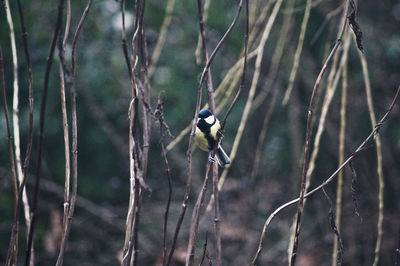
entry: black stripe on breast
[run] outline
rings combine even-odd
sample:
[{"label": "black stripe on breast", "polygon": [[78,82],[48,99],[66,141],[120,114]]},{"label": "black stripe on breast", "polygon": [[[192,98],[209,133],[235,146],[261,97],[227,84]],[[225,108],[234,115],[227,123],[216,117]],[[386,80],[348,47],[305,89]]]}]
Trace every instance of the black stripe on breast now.
[{"label": "black stripe on breast", "polygon": [[205,136],[207,140],[208,144],[208,150],[211,150],[209,151],[213,150],[213,149],[215,145],[215,140],[209,133],[205,133]]}]

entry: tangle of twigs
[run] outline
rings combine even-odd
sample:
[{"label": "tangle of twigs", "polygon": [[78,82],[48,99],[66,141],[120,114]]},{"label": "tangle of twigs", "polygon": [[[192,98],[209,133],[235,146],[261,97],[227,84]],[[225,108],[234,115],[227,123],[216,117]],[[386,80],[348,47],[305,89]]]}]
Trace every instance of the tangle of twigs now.
[{"label": "tangle of twigs", "polygon": [[[374,136],[379,133],[380,129],[386,121],[394,106],[399,96],[400,92],[400,86],[399,86],[393,99],[387,111],[380,120],[374,127],[372,131],[364,140],[359,146],[331,175],[323,182],[318,186],[309,192],[304,195],[304,199],[312,195],[320,190],[332,181],[339,172],[357,155],[366,148],[371,140],[373,140]],[[280,206],[274,211],[269,216],[265,223],[261,234],[259,243],[257,251],[250,265],[256,265],[261,253],[264,244],[264,240],[266,235],[267,229],[271,222],[278,213],[284,209],[300,201],[299,197]]]}]

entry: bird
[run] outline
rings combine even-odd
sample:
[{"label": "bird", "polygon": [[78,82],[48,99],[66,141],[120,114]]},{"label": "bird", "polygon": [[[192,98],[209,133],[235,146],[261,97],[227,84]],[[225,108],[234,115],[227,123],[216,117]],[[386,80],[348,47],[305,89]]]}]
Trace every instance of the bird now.
[{"label": "bird", "polygon": [[[210,110],[204,109],[199,112],[197,120],[197,124],[195,134],[195,142],[198,147],[202,150],[209,152],[209,158],[210,162],[215,162],[211,155],[219,135],[222,137],[221,128],[220,122]],[[215,153],[217,160],[218,164],[222,167],[226,165],[232,163],[228,156],[220,145],[219,143]]]}]

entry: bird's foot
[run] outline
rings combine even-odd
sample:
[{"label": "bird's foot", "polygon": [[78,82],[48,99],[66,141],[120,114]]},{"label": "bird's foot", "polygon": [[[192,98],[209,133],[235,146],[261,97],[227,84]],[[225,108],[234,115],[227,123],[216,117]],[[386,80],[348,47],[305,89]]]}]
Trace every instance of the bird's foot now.
[{"label": "bird's foot", "polygon": [[210,163],[215,163],[216,161],[212,156],[210,152],[209,155],[208,159]]},{"label": "bird's foot", "polygon": [[224,136],[222,132],[223,131],[218,130],[217,133],[217,137],[220,137],[218,138],[223,139],[224,137]]}]

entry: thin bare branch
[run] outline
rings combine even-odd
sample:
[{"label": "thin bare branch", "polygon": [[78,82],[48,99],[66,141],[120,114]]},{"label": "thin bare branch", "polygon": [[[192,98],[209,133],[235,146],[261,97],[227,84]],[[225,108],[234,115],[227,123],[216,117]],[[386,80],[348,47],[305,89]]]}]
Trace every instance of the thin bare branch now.
[{"label": "thin bare branch", "polygon": [[332,230],[336,237],[335,238],[338,242],[338,248],[336,256],[336,264],[334,265],[340,266],[342,265],[343,257],[343,246],[342,237],[338,228],[335,221],[336,219],[335,210],[333,204],[333,203],[327,192],[326,192],[324,187],[323,186],[322,190],[327,200],[330,207],[329,210],[329,221],[331,230]]},{"label": "thin bare branch", "polygon": [[[246,70],[248,54],[248,49],[249,29],[249,15],[248,0],[246,0],[246,23],[245,27],[244,46],[244,47],[243,68],[241,78],[241,82],[238,90],[225,115],[222,121],[221,126],[221,131],[223,131],[228,117],[230,114],[240,95],[242,90],[243,90],[246,77]],[[259,56],[259,51],[257,51],[257,59]]]},{"label": "thin bare branch", "polygon": [[58,266],[63,264],[63,259],[66,245],[69,234],[71,227],[72,220],[74,213],[77,195],[78,166],[78,162],[77,133],[77,124],[76,101],[76,66],[75,62],[76,58],[76,52],[77,42],[83,25],[89,12],[90,8],[92,4],[92,0],[89,0],[81,17],[78,25],[73,37],[72,45],[71,60],[72,65],[71,92],[71,105],[72,127],[72,190],[70,202],[69,207],[68,218],[64,230],[59,255],[56,264]]},{"label": "thin bare branch", "polygon": [[203,246],[203,252],[200,264],[198,265],[201,266],[202,266],[207,253],[207,249],[208,237],[206,233],[206,235],[205,242]]},{"label": "thin bare branch", "polygon": [[62,19],[62,14],[64,6],[64,0],[60,0],[58,7],[58,13],[55,26],[53,37],[51,42],[49,54],[46,65],[44,80],[43,91],[40,111],[39,126],[39,139],[38,146],[37,167],[35,177],[35,182],[33,196],[31,222],[29,230],[28,243],[28,247],[26,256],[25,265],[28,266],[30,262],[31,250],[33,242],[34,228],[36,216],[37,203],[40,183],[43,141],[44,136],[45,116],[46,105],[47,95],[51,69],[58,36],[61,27]]},{"label": "thin bare branch", "polygon": [[[143,23],[145,2],[138,0],[135,3],[136,7],[135,14],[135,22],[134,33],[131,40],[132,52],[132,65],[130,78],[131,82],[131,102],[128,113],[129,117],[129,145],[130,177],[130,197],[126,225],[125,240],[123,250],[123,258],[120,265],[137,265],[138,255],[138,230],[141,201],[141,181],[144,185],[143,176],[144,175],[142,163],[144,157],[140,155],[142,153],[139,141],[140,132],[139,131],[139,89],[142,95],[142,102],[144,105],[148,104],[145,94],[142,87],[143,82],[140,81],[140,74],[138,68],[139,56],[142,60],[142,66],[146,66],[144,49],[145,41],[143,27]],[[144,131],[147,131],[149,125],[144,116]],[[148,111],[144,109],[146,116]]]},{"label": "thin bare branch", "polygon": [[32,146],[33,140],[33,119],[34,109],[33,86],[32,67],[29,48],[28,41],[27,37],[28,35],[25,25],[24,16],[22,8],[21,1],[17,0],[19,19],[20,17],[21,30],[26,63],[28,72],[28,86],[29,94],[28,98],[29,102],[29,124],[27,144],[26,149],[24,163],[22,169],[22,179],[20,185],[17,201],[14,212],[14,217],[9,247],[7,254],[6,265],[10,265],[13,256],[16,264],[18,245],[18,239],[19,223],[18,225],[19,217],[19,210],[21,203],[22,191],[23,193],[25,187],[26,179],[31,157]]},{"label": "thin bare branch", "polygon": [[125,0],[121,0],[121,4],[122,28],[122,32],[121,30],[122,36],[122,46],[126,64],[127,64],[128,71],[130,79],[132,79],[132,69],[131,64],[129,58],[129,54],[126,39],[126,35],[125,16]]},{"label": "thin bare branch", "polygon": [[197,101],[194,118],[193,117],[192,124],[191,133],[189,139],[187,154],[187,158],[186,179],[186,187],[184,199],[182,203],[182,207],[176,226],[175,230],[172,244],[167,263],[166,265],[170,265],[175,248],[176,243],[177,239],[183,219],[185,214],[190,193],[191,175],[191,163],[193,147],[196,125],[196,123],[201,104],[202,90],[204,79],[215,56],[224,42],[235,25],[239,17],[242,8],[243,0],[240,0],[235,16],[231,24],[221,39],[216,46],[211,55],[204,68],[199,81],[198,92],[197,97]]},{"label": "thin bare branch", "polygon": [[343,4],[347,3],[346,2],[342,2],[344,3],[338,7],[327,14],[324,21],[320,26],[314,35],[314,36],[310,42],[310,46],[311,44],[312,46],[319,37],[323,31],[323,30],[328,22],[337,15],[341,12],[344,6]]},{"label": "thin bare branch", "polygon": [[[345,134],[346,127],[347,93],[348,81],[348,77],[347,62],[345,62],[342,72],[342,90],[341,99],[340,120],[339,143],[339,153],[338,164],[339,166],[343,163],[344,159]],[[343,171],[338,172],[338,177],[336,193],[336,212],[335,223],[339,232],[341,227],[342,200],[343,188]],[[333,248],[332,253],[332,266],[336,266],[337,264],[339,243],[337,238],[334,238]]]},{"label": "thin bare branch", "polygon": [[154,49],[152,54],[151,61],[149,68],[148,73],[149,78],[151,78],[154,72],[155,68],[160,56],[167,37],[167,31],[172,19],[172,14],[175,4],[175,0],[168,0],[167,4],[166,5],[165,16],[163,22],[161,26],[159,35]]},{"label": "thin bare branch", "polygon": [[[229,156],[232,162],[235,159],[244,129],[247,122],[250,111],[252,107],[253,100],[259,79],[260,73],[261,64],[265,45],[269,37],[271,30],[281,6],[283,0],[277,0],[274,7],[270,17],[264,29],[262,37],[256,49],[257,55],[255,65],[255,71],[253,76],[251,85],[246,103],[236,136],[233,145],[231,152]],[[218,186],[220,190],[221,189],[230,168],[227,166],[224,170],[220,178]],[[222,123],[224,126],[224,122],[229,114],[236,100],[234,100],[228,110]],[[237,98],[238,94],[234,97]],[[245,79],[243,77],[242,81]]]},{"label": "thin bare branch", "polygon": [[[18,180],[16,169],[14,151],[12,143],[12,138],[11,129],[8,110],[6,94],[6,90],[4,72],[3,55],[1,45],[0,46],[0,75],[2,87],[3,105],[7,129],[7,134],[9,146],[12,177],[12,181],[14,193],[15,208],[17,208],[19,199],[18,196]],[[16,265],[17,261],[17,251],[16,249],[18,245],[18,239],[14,239],[14,243],[10,241],[9,252],[13,252],[8,254],[7,261],[7,265],[11,265],[12,263]]]},{"label": "thin bare branch", "polygon": [[18,187],[17,176],[15,159],[13,143],[12,142],[12,137],[11,128],[8,109],[7,101],[5,79],[4,74],[4,70],[3,55],[2,48],[0,45],[0,76],[2,88],[3,104],[4,113],[6,122],[7,130],[7,136],[9,147],[10,156],[10,160],[12,176],[12,180],[14,192],[14,196],[15,204],[17,204],[18,198]]},{"label": "thin bare branch", "polygon": [[204,206],[204,201],[207,188],[208,184],[209,176],[211,165],[209,161],[207,161],[205,176],[202,187],[193,210],[190,227],[189,236],[188,249],[186,257],[186,265],[192,265],[194,264],[194,260],[196,244],[198,232],[198,229],[200,220],[201,212]]},{"label": "thin bare branch", "polygon": [[[279,38],[276,45],[272,58],[271,67],[266,78],[265,77],[266,83],[258,94],[255,98],[253,104],[253,110],[256,110],[264,101],[272,89],[272,85],[277,78],[278,72],[280,65],[285,46],[289,44],[290,31],[293,26],[293,22],[294,18],[293,13],[288,12],[284,14],[283,20],[283,24],[281,28]],[[295,0],[289,0],[286,3],[285,9],[292,9],[295,3]]]},{"label": "thin bare branch", "polygon": [[[323,182],[321,184],[304,195],[303,199],[308,197],[312,195],[320,190],[332,181],[333,181],[336,176],[345,166],[351,162],[351,160],[367,147],[370,141],[378,134],[380,129],[384,124],[388,118],[394,106],[398,99],[400,92],[400,86],[399,86],[393,99],[387,111],[371,132],[364,140],[354,152],[350,154],[348,158]],[[264,224],[259,243],[257,251],[253,259],[250,264],[252,266],[256,265],[259,258],[260,257],[268,227],[277,214],[286,208],[300,201],[299,197],[280,206],[272,212]]]},{"label": "thin bare branch", "polygon": [[[13,125],[13,132],[15,151],[15,159],[18,182],[21,183],[23,174],[22,173],[21,157],[20,138],[19,115],[19,95],[18,72],[18,62],[13,21],[8,0],[4,1],[6,11],[7,21],[10,31],[10,37],[12,54],[13,62],[13,100],[13,119],[12,117]],[[24,189],[22,196],[26,228],[29,229],[30,219],[30,208],[27,196],[26,189]]]},{"label": "thin bare branch", "polygon": [[[296,225],[293,246],[290,265],[294,266],[296,262],[296,258],[298,246],[298,239],[300,232],[301,221],[304,208],[304,197],[306,189],[306,177],[308,169],[309,159],[309,151],[311,135],[311,126],[312,116],[314,105],[314,99],[318,88],[322,78],[327,68],[329,63],[339,47],[342,41],[342,37],[344,33],[346,26],[346,19],[341,28],[340,32],[339,37],[336,42],[324,64],[320,72],[314,85],[309,104],[307,115],[307,120],[306,133],[304,153],[304,157],[303,168],[301,178],[301,185],[298,208],[297,212]],[[345,14],[347,14],[349,9],[349,5],[348,0],[346,5]]]},{"label": "thin bare branch", "polygon": [[[241,57],[230,69],[225,76],[223,80],[215,91],[213,95],[217,98],[225,89],[228,84],[230,84],[229,88],[223,96],[216,108],[216,115],[218,115],[222,109],[228,102],[228,100],[233,91],[233,90],[237,83],[239,79],[239,73],[243,66],[243,57]],[[167,145],[166,150],[168,152],[174,148],[183,138],[185,136],[190,132],[191,124],[188,124],[187,127],[182,130],[176,137],[176,138]],[[248,54],[246,62],[253,58],[256,54],[256,49]],[[202,109],[208,108],[208,104],[204,104]],[[232,78],[234,80],[231,82],[230,82]]]},{"label": "thin bare branch", "polygon": [[[377,266],[379,262],[379,254],[381,249],[383,230],[384,208],[384,189],[385,183],[383,173],[383,168],[382,147],[381,140],[378,134],[375,139],[376,147],[377,168],[378,182],[379,186],[378,199],[378,212],[377,231],[377,235],[376,244],[374,252],[374,259],[373,266]],[[372,126],[376,124],[376,118],[373,105],[372,98],[372,91],[369,76],[367,61],[365,56],[362,50],[362,44],[360,49],[359,47],[359,55],[361,62],[365,87],[369,113],[370,118]],[[356,35],[354,40],[357,45],[359,41]]]},{"label": "thin bare branch", "polygon": [[[187,250],[188,250],[186,257],[186,265],[190,266],[194,264],[195,251],[198,232],[199,223],[200,219],[200,213],[203,206],[206,191],[209,178],[209,174],[211,166],[210,162],[207,162],[205,178],[204,179],[203,185],[193,210],[190,229],[188,246]],[[198,0],[197,3],[198,7],[199,25],[199,29],[201,40],[202,55],[205,63],[209,61],[209,57],[207,49],[207,45],[205,29],[204,25],[203,14],[202,1]],[[213,87],[212,80],[211,70],[207,70],[207,84],[208,106],[215,115],[215,107]],[[220,241],[219,228],[215,230],[216,252],[217,263],[221,260],[221,256],[220,247],[221,249]],[[213,164],[213,180],[215,176],[218,180],[218,166],[215,164]]]},{"label": "thin bare branch", "polygon": [[303,20],[301,26],[301,30],[294,58],[294,60],[291,71],[289,79],[289,84],[285,93],[283,101],[283,105],[286,105],[289,100],[292,90],[293,89],[296,76],[300,61],[300,57],[301,55],[304,42],[305,35],[307,27],[310,14],[311,6],[311,0],[307,0]]},{"label": "thin bare branch", "polygon": [[[60,61],[59,65],[60,79],[60,90],[61,106],[63,126],[64,144],[65,168],[65,174],[64,197],[63,227],[62,238],[63,240],[64,238],[68,221],[68,215],[70,208],[70,169],[71,171],[70,162],[70,145],[68,125],[68,118],[66,106],[65,85],[65,75],[67,71],[65,71],[66,67],[64,60],[65,50],[70,28],[71,16],[71,11],[70,0],[67,0],[67,14],[63,40],[61,43],[61,38],[59,38],[59,43],[58,45],[59,53],[58,53]],[[62,240],[61,245],[62,247]]]},{"label": "thin bare branch", "polygon": [[[164,120],[164,113],[163,109],[164,103],[160,96],[159,96],[156,110],[154,114],[158,120],[160,128],[160,141],[159,141],[161,148],[161,154],[164,161],[168,184],[168,195],[166,207],[164,215],[163,232],[163,240],[162,257],[163,257],[162,261],[162,265],[165,266],[167,257],[167,250],[166,245],[168,222],[169,212],[172,195],[172,178],[170,169],[166,152],[164,138],[165,140],[165,134],[163,130],[165,121]],[[164,128],[167,130],[168,132],[168,128]]]}]

